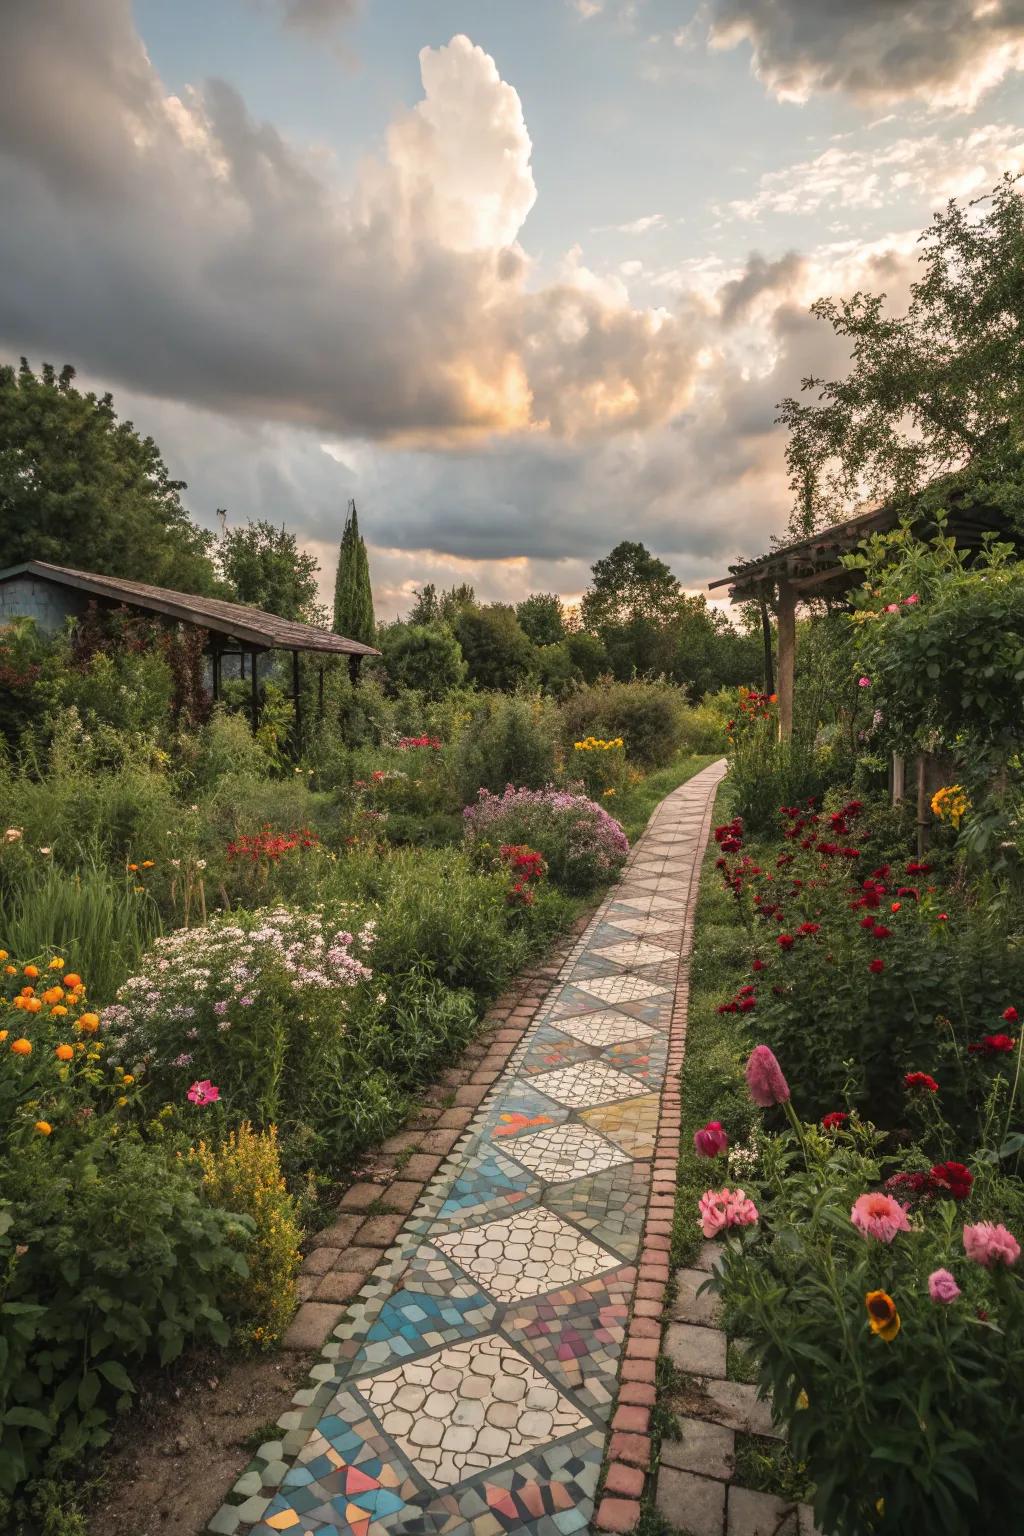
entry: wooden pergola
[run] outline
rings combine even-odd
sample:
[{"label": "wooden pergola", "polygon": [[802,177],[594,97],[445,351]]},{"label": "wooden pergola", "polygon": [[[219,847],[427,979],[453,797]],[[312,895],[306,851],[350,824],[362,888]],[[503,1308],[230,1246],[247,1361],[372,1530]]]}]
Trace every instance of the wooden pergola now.
[{"label": "wooden pergola", "polygon": [[[780,735],[785,739],[792,735],[797,605],[817,598],[842,602],[861,578],[842,564],[842,557],[853,553],[873,534],[890,532],[900,525],[903,511],[889,504],[872,506],[834,526],[779,547],[757,558],[730,566],[730,575],[710,583],[710,589],[728,587],[730,602],[756,601],[760,605],[766,645],[766,674],[770,675],[771,647],[769,607],[774,608],[777,616],[777,674],[774,687],[778,697]],[[985,507],[956,505],[955,500],[947,515],[946,530],[961,547],[978,548],[988,533],[1021,542],[1000,513]],[[931,520],[922,515],[920,531],[926,535]]]}]

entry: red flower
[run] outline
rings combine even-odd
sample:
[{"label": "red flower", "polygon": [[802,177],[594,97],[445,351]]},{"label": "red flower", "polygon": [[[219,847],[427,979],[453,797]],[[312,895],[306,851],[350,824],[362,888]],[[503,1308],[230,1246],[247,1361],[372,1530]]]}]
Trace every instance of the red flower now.
[{"label": "red flower", "polygon": [[949,1161],[931,1168],[931,1177],[945,1188],[952,1196],[954,1200],[963,1200],[969,1196],[974,1177],[964,1164],[953,1161]]},{"label": "red flower", "polygon": [[879,974],[883,972],[885,968],[885,963],[881,958],[875,957],[869,962],[869,971],[874,974]]},{"label": "red flower", "polygon": [[795,941],[793,936],[787,933],[782,933],[778,935],[777,941],[780,947],[784,950],[790,950],[793,946]]},{"label": "red flower", "polygon": [[891,936],[892,930],[883,924],[876,924],[873,929],[873,937],[880,940],[885,939]]},{"label": "red flower", "polygon": [[1019,1020],[1018,1010],[1012,1006],[1008,1006],[1003,1012],[1001,1016],[1004,1021],[1009,1024],[1016,1024]]},{"label": "red flower", "polygon": [[860,928],[867,930],[873,930],[875,927],[875,919],[870,916],[865,916],[860,922]]},{"label": "red flower", "polygon": [[843,1128],[849,1119],[849,1115],[845,1112],[837,1111],[829,1113],[822,1117],[821,1126],[827,1130],[838,1130]]},{"label": "red flower", "polygon": [[709,1122],[694,1134],[694,1143],[695,1149],[699,1155],[710,1158],[716,1157],[728,1149],[728,1138],[722,1127],[720,1122]]},{"label": "red flower", "polygon": [[907,863],[906,870],[908,874],[926,874],[931,872],[932,866],[926,862],[912,861]]},{"label": "red flower", "polygon": [[1017,1040],[1004,1033],[984,1036],[982,1042],[968,1044],[968,1054],[991,1056],[1011,1053],[1015,1048]]},{"label": "red flower", "polygon": [[905,1075],[904,1083],[907,1088],[920,1088],[932,1093],[938,1092],[939,1086],[937,1081],[927,1073],[921,1072],[912,1072]]},{"label": "red flower", "polygon": [[752,963],[752,968],[755,972],[759,972],[765,969],[765,964],[762,960],[755,958]]}]

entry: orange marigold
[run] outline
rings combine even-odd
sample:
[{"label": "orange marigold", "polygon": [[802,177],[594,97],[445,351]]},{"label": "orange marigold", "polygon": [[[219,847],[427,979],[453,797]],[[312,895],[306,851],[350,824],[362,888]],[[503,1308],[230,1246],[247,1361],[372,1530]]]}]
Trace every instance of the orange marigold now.
[{"label": "orange marigold", "polygon": [[64,989],[58,986],[54,986],[46,990],[42,995],[44,1002],[51,1005],[60,1002],[64,995]]},{"label": "orange marigold", "polygon": [[62,1061],[69,1061],[73,1059],[74,1053],[73,1048],[70,1044],[62,1043],[55,1048],[55,1054],[58,1059]]},{"label": "orange marigold", "polygon": [[41,1010],[42,1006],[42,1001],[36,997],[29,997],[24,1000],[24,1008],[31,1013],[35,1013]]},{"label": "orange marigold", "polygon": [[13,1041],[11,1047],[11,1051],[15,1054],[27,1056],[32,1053],[32,1045],[30,1041],[22,1036]]},{"label": "orange marigold", "polygon": [[84,1032],[94,1033],[99,1029],[100,1021],[99,1016],[94,1013],[88,1012],[82,1014],[77,1021],[77,1027]]},{"label": "orange marigold", "polygon": [[31,964],[24,967],[23,974],[28,977],[32,978],[36,978],[40,975],[38,967]]},{"label": "orange marigold", "polygon": [[51,1015],[55,1017],[62,1017],[67,1015],[68,1011],[67,1007],[61,1004],[58,1004],[51,1009]]},{"label": "orange marigold", "polygon": [[63,977],[64,985],[69,988],[74,988],[81,985],[82,978],[76,973],[69,973]]},{"label": "orange marigold", "polygon": [[38,1133],[47,1137],[52,1134],[52,1125],[48,1122],[44,1120],[40,1120],[35,1123],[34,1129]]}]

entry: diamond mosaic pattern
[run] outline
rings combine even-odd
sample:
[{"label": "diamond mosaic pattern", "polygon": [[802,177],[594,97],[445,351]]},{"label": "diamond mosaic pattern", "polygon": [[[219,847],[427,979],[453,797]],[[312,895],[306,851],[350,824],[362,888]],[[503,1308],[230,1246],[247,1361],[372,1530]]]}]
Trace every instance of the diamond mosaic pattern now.
[{"label": "diamond mosaic pattern", "polygon": [[647,1205],[678,953],[704,814],[721,774],[720,764],[694,777],[657,810],[625,876],[579,939],[503,1077],[334,1331],[306,1388],[212,1519],[208,1536],[492,1536],[581,1536],[591,1524]]}]

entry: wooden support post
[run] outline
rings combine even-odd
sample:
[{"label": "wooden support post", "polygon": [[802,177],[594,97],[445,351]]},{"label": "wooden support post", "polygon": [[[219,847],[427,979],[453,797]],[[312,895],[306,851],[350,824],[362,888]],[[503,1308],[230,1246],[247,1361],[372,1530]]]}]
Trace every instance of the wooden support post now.
[{"label": "wooden support post", "polygon": [[919,859],[923,857],[927,849],[929,825],[928,813],[929,803],[927,788],[927,773],[928,757],[923,752],[917,759],[917,853]]},{"label": "wooden support post", "polygon": [[252,730],[255,735],[259,725],[259,697],[258,680],[257,653],[254,649],[251,653],[251,688],[250,705]]},{"label": "wooden support post", "polygon": [[215,649],[212,653],[212,695],[214,702],[220,701],[221,693],[221,671],[222,659],[220,649]]},{"label": "wooden support post", "polygon": [[792,737],[793,721],[795,654],[795,621],[796,599],[793,588],[786,578],[780,578],[778,585],[778,679],[779,735],[781,740],[788,740]]},{"label": "wooden support post", "polygon": [[302,750],[302,725],[300,679],[299,650],[292,650],[292,668],[294,723],[294,747],[296,758],[300,758]]},{"label": "wooden support post", "polygon": [[906,778],[906,764],[903,756],[894,752],[892,756],[891,779],[891,803],[895,805],[901,802],[905,798]]},{"label": "wooden support post", "polygon": [[770,696],[776,691],[775,686],[772,641],[771,624],[766,599],[762,596],[760,606],[764,651],[764,692]]}]

